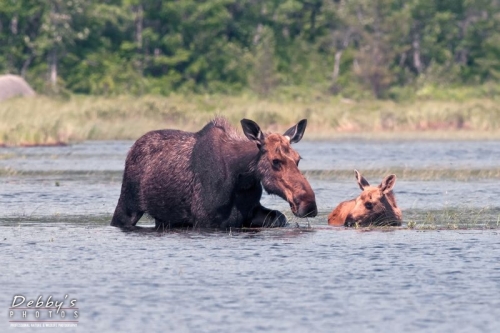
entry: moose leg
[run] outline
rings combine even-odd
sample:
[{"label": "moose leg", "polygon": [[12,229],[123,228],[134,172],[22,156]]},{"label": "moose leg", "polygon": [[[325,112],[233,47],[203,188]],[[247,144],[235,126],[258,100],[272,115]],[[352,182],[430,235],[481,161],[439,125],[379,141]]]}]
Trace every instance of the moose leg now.
[{"label": "moose leg", "polygon": [[287,224],[287,220],[285,216],[280,212],[276,210],[272,210],[260,205],[254,209],[254,213],[252,218],[249,222],[247,227],[252,227],[256,228],[261,227],[282,227]]},{"label": "moose leg", "polygon": [[126,229],[133,229],[142,216],[144,212],[138,211],[133,211],[127,208],[121,195],[120,197],[111,222],[111,226],[114,226]]}]

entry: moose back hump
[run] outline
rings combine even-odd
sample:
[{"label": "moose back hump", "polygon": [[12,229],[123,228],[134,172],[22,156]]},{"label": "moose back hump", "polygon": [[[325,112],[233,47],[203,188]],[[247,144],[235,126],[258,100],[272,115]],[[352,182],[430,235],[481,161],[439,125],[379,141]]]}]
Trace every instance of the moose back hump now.
[{"label": "moose back hump", "polygon": [[289,202],[293,214],[299,217],[316,216],[317,210],[314,193],[308,182],[298,169],[300,156],[290,145],[301,140],[307,123],[304,119],[283,134],[274,133],[264,134],[255,122],[245,119],[241,120],[244,136],[240,135],[224,118],[216,118],[198,132],[193,133],[176,130],[161,130],[149,132],[136,141],[127,155],[120,197],[110,225],[132,230],[145,212],[155,219],[156,228],[191,227],[223,228],[236,227],[265,227],[282,226],[286,224],[286,218],[281,212],[263,207],[260,203],[263,188],[269,193],[278,195]]}]

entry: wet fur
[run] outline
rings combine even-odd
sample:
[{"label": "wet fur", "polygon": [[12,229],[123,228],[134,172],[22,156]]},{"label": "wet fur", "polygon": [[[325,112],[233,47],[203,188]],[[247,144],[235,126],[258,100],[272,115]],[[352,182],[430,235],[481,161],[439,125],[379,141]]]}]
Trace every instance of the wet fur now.
[{"label": "wet fur", "polygon": [[[368,182],[356,171],[358,183],[363,192],[357,198],[342,202],[328,215],[328,225],[352,227],[356,225],[362,227],[373,225],[376,226],[401,226],[402,216],[401,210],[397,206],[396,200],[392,188],[395,182],[395,175],[391,175],[385,178],[379,186],[370,186]],[[389,191],[383,189],[385,185],[392,180],[392,183]],[[364,206],[368,202],[373,203],[373,209],[369,210]]]},{"label": "wet fur", "polygon": [[260,201],[262,193],[262,173],[259,169],[262,153],[258,144],[241,135],[223,118],[216,118],[197,133],[193,133],[175,130],[161,130],[149,132],[137,140],[130,150],[126,159],[121,194],[111,224],[125,229],[134,229],[141,216],[146,213],[155,219],[156,228],[160,229],[181,227],[226,228],[283,226],[287,221],[282,213],[261,206]]}]

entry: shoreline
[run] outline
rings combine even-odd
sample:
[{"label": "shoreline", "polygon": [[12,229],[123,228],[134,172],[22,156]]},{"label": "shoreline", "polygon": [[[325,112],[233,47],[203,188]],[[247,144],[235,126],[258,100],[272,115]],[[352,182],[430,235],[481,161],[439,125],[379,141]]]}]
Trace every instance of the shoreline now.
[{"label": "shoreline", "polygon": [[65,100],[39,96],[31,98],[17,98],[0,103],[0,147],[25,146],[56,146],[91,140],[135,140],[149,131],[168,128],[196,132],[216,116],[223,116],[236,127],[240,129],[240,119],[247,118],[256,121],[264,131],[282,132],[301,119],[309,120],[304,139],[311,140],[494,140],[500,140],[500,104],[493,98],[476,99],[464,101],[437,101],[427,100],[399,103],[392,101],[371,100],[346,102],[340,97],[326,97],[318,100],[260,99],[252,96],[196,95],[172,95],[167,97],[157,96],[119,96],[115,97],[73,96]]}]

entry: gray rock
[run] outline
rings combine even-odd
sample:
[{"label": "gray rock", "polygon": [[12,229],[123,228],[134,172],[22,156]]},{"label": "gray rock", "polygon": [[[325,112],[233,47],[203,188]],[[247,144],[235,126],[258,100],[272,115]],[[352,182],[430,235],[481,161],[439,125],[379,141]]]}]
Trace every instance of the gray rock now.
[{"label": "gray rock", "polygon": [[13,97],[22,96],[33,96],[37,94],[22,77],[14,75],[8,74],[6,75],[0,75],[0,101],[2,101]]}]

